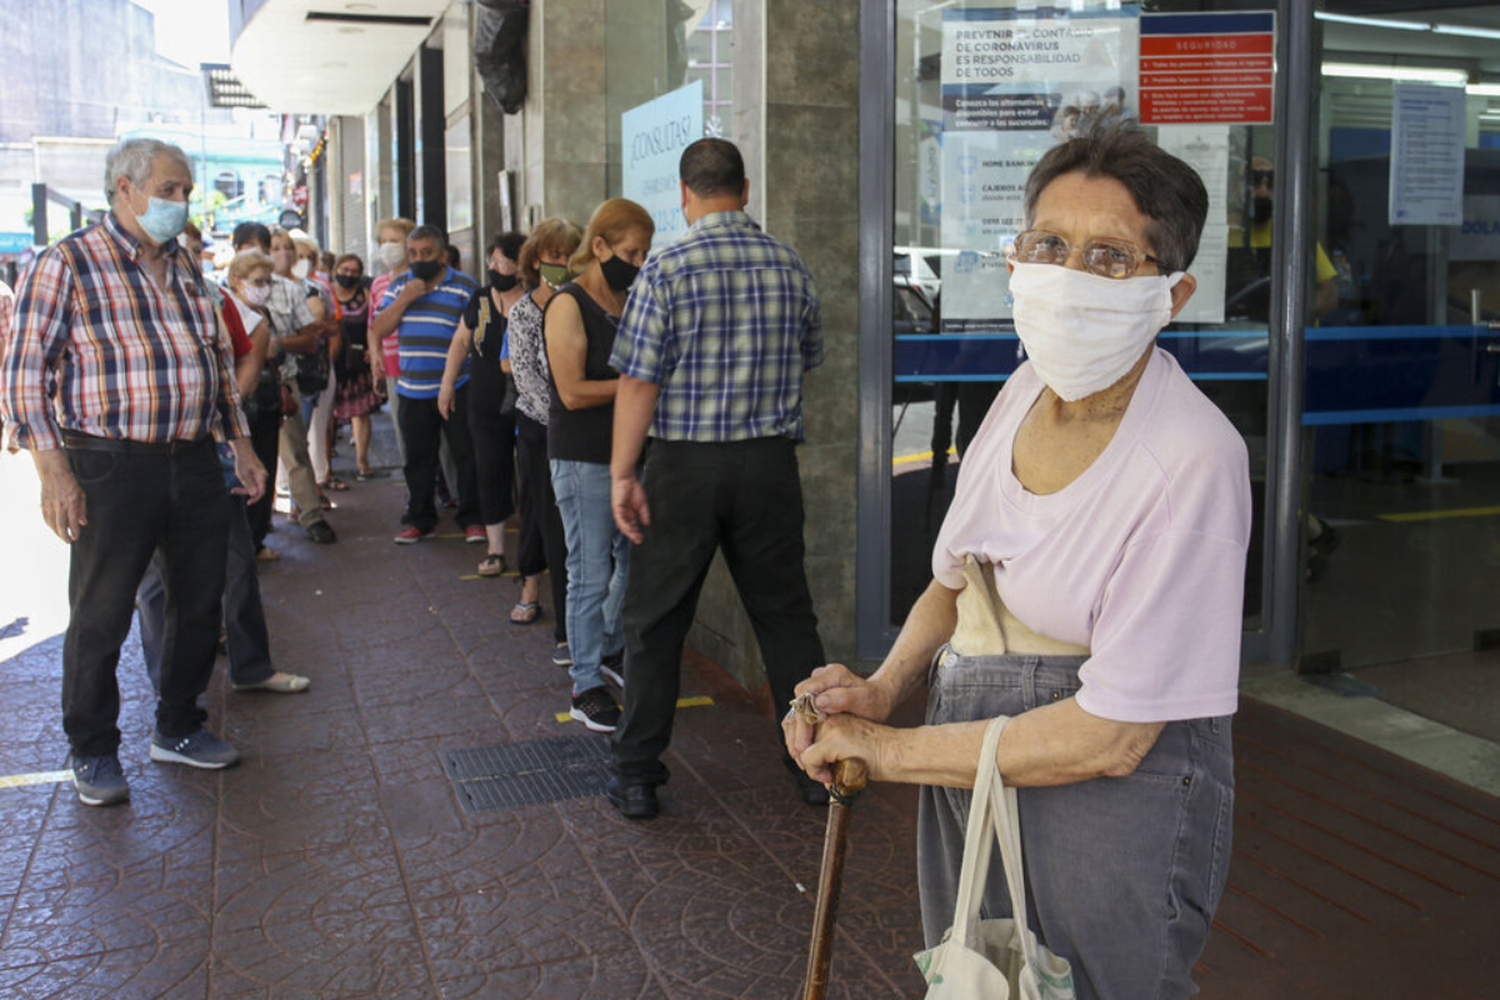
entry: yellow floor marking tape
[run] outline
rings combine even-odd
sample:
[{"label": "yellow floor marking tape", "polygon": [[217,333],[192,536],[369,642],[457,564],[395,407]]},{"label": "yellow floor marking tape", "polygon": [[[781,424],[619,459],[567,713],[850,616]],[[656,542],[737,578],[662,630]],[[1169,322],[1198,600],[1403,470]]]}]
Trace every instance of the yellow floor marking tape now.
[{"label": "yellow floor marking tape", "polygon": [[68,781],[72,779],[72,771],[68,770],[63,771],[41,772],[8,776],[0,776],[0,789],[28,786],[32,785]]},{"label": "yellow floor marking tape", "polygon": [[[892,461],[892,465],[897,465],[923,461],[929,461],[933,459],[934,455],[933,451],[923,451],[925,452],[914,453],[893,457]],[[956,455],[956,447],[949,447],[947,454],[952,455]]]},{"label": "yellow floor marking tape", "polygon": [[[514,571],[510,571],[495,575],[493,578],[515,578],[519,576],[519,572]],[[467,575],[460,575],[459,580],[466,581],[483,579],[486,578],[478,574],[469,574]]]},{"label": "yellow floor marking tape", "polygon": [[[675,707],[682,708],[713,706],[713,699],[709,696],[696,696],[678,699]],[[556,720],[561,723],[573,721],[570,713],[561,712],[556,714]]]},{"label": "yellow floor marking tape", "polygon": [[1402,523],[1444,519],[1493,516],[1500,515],[1500,506],[1484,507],[1379,515],[1379,520]]},{"label": "yellow floor marking tape", "polygon": [[478,580],[484,578],[478,574],[470,574],[468,575],[461,575],[459,579],[462,581]]}]

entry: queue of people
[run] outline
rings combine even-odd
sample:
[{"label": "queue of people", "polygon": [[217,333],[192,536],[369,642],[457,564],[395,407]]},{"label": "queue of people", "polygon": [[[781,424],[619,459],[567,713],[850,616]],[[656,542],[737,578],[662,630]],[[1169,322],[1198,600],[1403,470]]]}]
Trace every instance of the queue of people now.
[{"label": "queue of people", "polygon": [[[0,375],[0,406],[12,445],[33,451],[47,524],[74,547],[63,671],[64,718],[79,799],[93,806],[125,801],[114,671],[137,602],[157,701],[151,759],[212,769],[234,764],[238,752],[205,728],[200,706],[223,621],[234,688],[299,694],[312,680],[274,668],[253,566],[264,545],[269,472],[281,466],[298,522],[315,543],[337,540],[323,513],[340,484],[328,467],[328,423],[350,423],[360,478],[369,476],[369,422],[383,395],[398,429],[407,496],[394,542],[415,545],[435,534],[443,483],[465,542],[485,546],[480,576],[505,573],[504,524],[519,512],[519,592],[508,621],[524,627],[542,619],[542,577],[550,579],[555,663],[569,670],[569,714],[592,732],[611,734],[610,804],[632,821],[659,814],[685,641],[711,561],[722,553],[755,632],[775,705],[804,701],[780,720],[774,744],[807,804],[825,804],[838,761],[859,756],[875,780],[921,784],[918,866],[927,943],[936,945],[955,902],[968,802],[990,718],[1016,716],[998,740],[995,765],[1018,796],[1038,938],[1072,965],[1078,996],[1127,996],[1143,981],[1185,996],[1225,880],[1243,571],[1250,521],[1247,462],[1241,438],[1154,340],[1195,291],[1191,266],[1208,205],[1202,180],[1127,124],[1085,131],[1047,152],[1026,185],[1025,230],[1010,252],[1016,328],[1028,354],[976,433],[933,556],[933,580],[873,677],[827,663],[806,574],[797,445],[804,437],[803,375],[823,361],[821,303],[807,264],[746,214],[749,188],[739,150],[720,138],[692,142],[679,161],[686,236],[659,247],[651,214],[623,197],[602,202],[583,228],[556,218],[489,243],[483,286],[454,267],[444,231],[398,218],[380,224],[373,282],[354,254],[326,260],[300,233],[241,225],[223,289],[207,281],[183,246],[191,175],[180,149],[152,140],[127,140],[108,159],[109,215],[42,254],[22,284]],[[926,689],[928,725],[913,731],[886,725],[896,706]],[[102,289],[118,307],[105,313],[75,308],[76,288]],[[992,917],[1009,912],[1004,880],[991,877],[983,905]]]}]

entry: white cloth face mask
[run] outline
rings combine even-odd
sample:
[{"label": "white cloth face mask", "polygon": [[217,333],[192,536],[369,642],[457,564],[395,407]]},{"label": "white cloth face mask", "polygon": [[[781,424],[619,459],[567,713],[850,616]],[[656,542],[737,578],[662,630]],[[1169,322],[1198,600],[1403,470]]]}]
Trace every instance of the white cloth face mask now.
[{"label": "white cloth face mask", "polygon": [[1171,289],[1185,276],[1183,271],[1171,275],[1110,279],[1081,270],[1045,263],[1016,263],[1010,278],[1014,323],[1027,355],[1042,381],[1064,401],[1075,401],[1098,392],[1120,380],[1140,358],[1148,345],[1172,317]]},{"label": "white cloth face mask", "polygon": [[304,258],[299,260],[292,266],[291,271],[292,275],[299,280],[308,278],[311,271],[311,264],[308,259]]},{"label": "white cloth face mask", "polygon": [[394,268],[405,261],[405,252],[402,244],[394,242],[386,242],[379,245],[379,258],[383,266],[388,270]]}]

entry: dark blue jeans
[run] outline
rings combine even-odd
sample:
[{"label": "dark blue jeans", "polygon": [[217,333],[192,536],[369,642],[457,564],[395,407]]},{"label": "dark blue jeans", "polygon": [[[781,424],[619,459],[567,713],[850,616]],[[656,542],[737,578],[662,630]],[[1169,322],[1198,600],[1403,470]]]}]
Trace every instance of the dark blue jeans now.
[{"label": "dark blue jeans", "polygon": [[70,549],[70,620],[64,639],[62,701],[64,725],[74,756],[92,756],[115,752],[120,742],[117,670],[121,647],[128,634],[137,588],[155,552],[161,551],[166,594],[156,729],[168,738],[187,736],[200,727],[205,716],[196,703],[208,682],[214,664],[224,580],[228,512],[222,468],[211,442],[205,442],[172,456],[68,449],[69,466],[85,495],[87,523]]},{"label": "dark blue jeans", "polygon": [[[243,497],[228,494],[226,498],[229,511],[223,614],[231,681],[237,685],[257,684],[276,673],[270,655],[268,630],[258,584],[255,547]],[[153,689],[159,691],[166,621],[165,555],[158,549],[137,592],[137,607],[144,658]]]},{"label": "dark blue jeans", "polygon": [[[1133,775],[1050,787],[1017,789],[1028,893],[1029,925],[1047,947],[1071,963],[1078,998],[1174,998],[1194,995],[1191,968],[1204,947],[1226,880],[1230,854],[1234,788],[1230,717],[1169,722]],[[927,723],[938,724],[1013,716],[1076,694],[1081,657],[1011,655],[961,656],[944,648],[930,676]],[[918,818],[918,870],[925,938],[929,948],[937,944],[953,919],[971,791],[922,785]],[[985,888],[983,917],[1009,917],[1011,907],[997,851]]]}]

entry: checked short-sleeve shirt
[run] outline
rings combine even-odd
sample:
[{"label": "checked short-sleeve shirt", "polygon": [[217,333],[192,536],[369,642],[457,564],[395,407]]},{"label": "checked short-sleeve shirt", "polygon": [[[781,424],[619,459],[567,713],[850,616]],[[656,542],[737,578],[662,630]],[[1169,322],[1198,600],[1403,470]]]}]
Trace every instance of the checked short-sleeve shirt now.
[{"label": "checked short-sleeve shirt", "polygon": [[620,322],[610,365],[623,374],[658,385],[659,393],[650,435],[664,440],[718,442],[782,436],[799,442],[803,437],[803,373],[822,362],[821,313],[813,277],[795,250],[764,233],[743,211],[727,211],[701,216],[682,239],[646,262],[632,290]]},{"label": "checked short-sleeve shirt", "polygon": [[45,451],[63,446],[63,431],[143,442],[189,441],[217,431],[227,438],[248,435],[235,384],[231,360],[216,317],[212,295],[195,262],[173,241],[166,246],[166,285],[159,285],[139,262],[143,246],[109,213],[102,222],[75,232],[38,256],[22,284],[0,374],[0,409],[13,447]]}]

